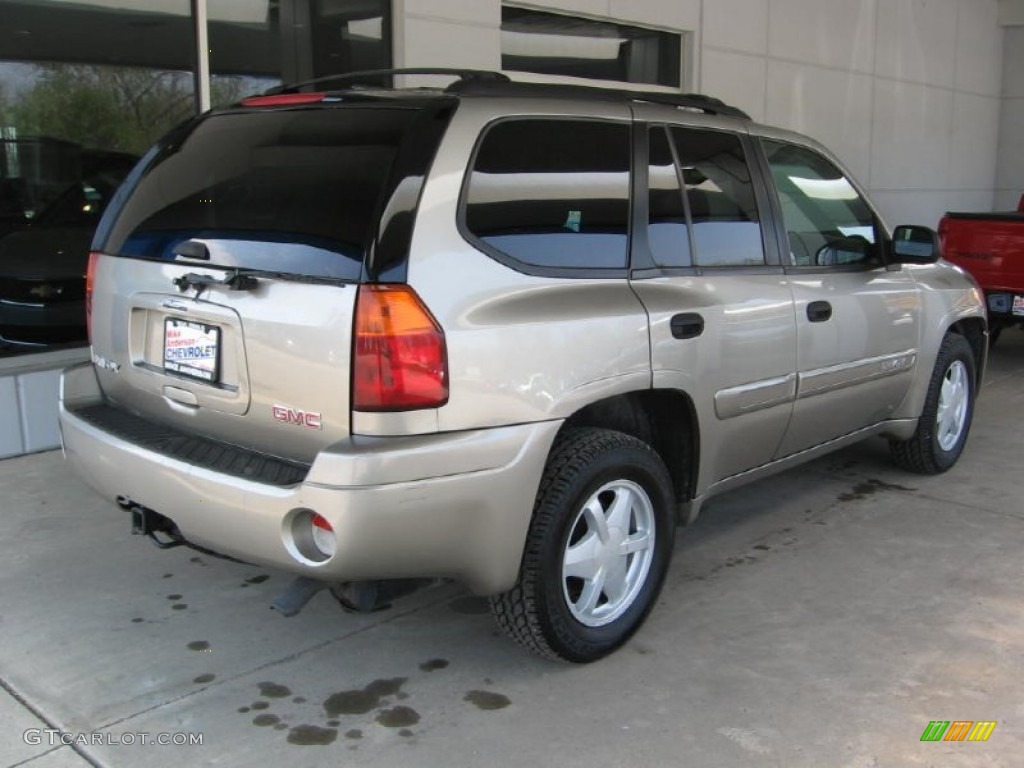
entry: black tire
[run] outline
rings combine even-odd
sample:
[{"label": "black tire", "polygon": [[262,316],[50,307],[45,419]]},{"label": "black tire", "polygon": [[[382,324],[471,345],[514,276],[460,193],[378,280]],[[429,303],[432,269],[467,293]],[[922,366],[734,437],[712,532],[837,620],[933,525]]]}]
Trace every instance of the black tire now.
[{"label": "black tire", "polygon": [[[950,333],[944,339],[939,351],[929,384],[925,404],[915,433],[910,439],[903,441],[891,440],[890,445],[893,458],[896,464],[905,469],[922,474],[938,474],[946,471],[954,465],[962,453],[972,422],[977,383],[976,378],[976,364],[972,348],[965,338],[955,333]],[[951,433],[943,431],[938,422],[939,410],[943,396],[943,385],[948,385],[958,374],[965,377],[966,395],[965,411],[959,421],[960,427],[954,439]]]},{"label": "black tire", "polygon": [[[546,658],[581,663],[595,661],[620,647],[642,625],[660,592],[672,553],[674,529],[672,483],[662,460],[646,443],[622,433],[602,428],[566,429],[556,441],[541,480],[517,584],[513,589],[490,599],[492,613],[501,629],[517,643]],[[605,574],[617,573],[622,581],[607,575],[608,593],[603,575],[589,580],[562,572],[570,547],[582,552],[587,539],[611,558],[600,567]],[[621,500],[620,510],[628,507],[628,523],[609,527],[603,514]],[[589,501],[600,509],[607,538],[594,539],[599,532],[584,511]],[[588,588],[596,597],[592,604],[584,598]],[[605,555],[594,555],[586,564],[588,568]],[[632,546],[643,547],[633,554],[621,554]],[[644,546],[645,532],[654,537]]]}]

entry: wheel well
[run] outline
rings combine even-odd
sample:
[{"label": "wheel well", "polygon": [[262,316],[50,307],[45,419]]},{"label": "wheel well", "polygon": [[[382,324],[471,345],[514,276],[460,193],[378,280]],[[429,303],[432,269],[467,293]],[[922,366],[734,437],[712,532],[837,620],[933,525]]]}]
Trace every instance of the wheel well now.
[{"label": "wheel well", "polygon": [[563,427],[596,427],[615,430],[635,437],[650,445],[661,458],[670,474],[677,503],[693,499],[696,482],[699,457],[699,433],[695,409],[689,397],[681,392],[673,390],[648,390],[620,395],[593,403],[579,410],[568,419]]},{"label": "wheel well", "polygon": [[956,323],[950,328],[950,332],[956,333],[964,337],[970,345],[974,356],[976,368],[976,385],[979,389],[983,380],[984,370],[986,364],[987,354],[986,323],[982,318],[967,318]]}]

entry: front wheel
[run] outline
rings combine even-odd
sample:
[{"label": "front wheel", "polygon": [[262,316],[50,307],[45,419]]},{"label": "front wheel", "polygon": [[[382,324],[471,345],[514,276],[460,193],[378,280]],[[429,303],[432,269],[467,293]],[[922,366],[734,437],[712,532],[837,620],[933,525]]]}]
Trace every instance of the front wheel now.
[{"label": "front wheel", "polygon": [[898,465],[906,469],[923,474],[937,474],[946,471],[955,464],[963,450],[971,425],[976,394],[976,366],[972,348],[965,338],[957,334],[948,334],[942,342],[929,385],[924,408],[915,434],[907,441],[890,441],[893,458]]},{"label": "front wheel", "polygon": [[579,663],[594,661],[618,648],[640,627],[655,602],[665,576],[672,551],[673,523],[671,482],[663,462],[649,446],[633,437],[607,429],[568,429],[556,441],[542,479],[528,535],[518,583],[512,590],[491,599],[492,612],[501,628],[515,641],[542,656]]}]

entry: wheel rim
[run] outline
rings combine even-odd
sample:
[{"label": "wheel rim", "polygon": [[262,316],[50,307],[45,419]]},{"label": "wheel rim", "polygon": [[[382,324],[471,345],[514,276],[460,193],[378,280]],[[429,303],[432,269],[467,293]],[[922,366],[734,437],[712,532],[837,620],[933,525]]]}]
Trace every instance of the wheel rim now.
[{"label": "wheel rim", "polygon": [[633,605],[647,578],[653,558],[655,541],[655,517],[653,505],[647,493],[639,484],[626,480],[616,480],[602,486],[584,503],[573,522],[562,559],[562,587],[567,606],[575,619],[586,626],[595,627],[605,625],[619,618]]},{"label": "wheel rim", "polygon": [[955,360],[946,371],[941,386],[936,417],[936,432],[939,445],[944,451],[951,451],[956,445],[964,432],[969,401],[969,385],[967,369],[963,362]]}]

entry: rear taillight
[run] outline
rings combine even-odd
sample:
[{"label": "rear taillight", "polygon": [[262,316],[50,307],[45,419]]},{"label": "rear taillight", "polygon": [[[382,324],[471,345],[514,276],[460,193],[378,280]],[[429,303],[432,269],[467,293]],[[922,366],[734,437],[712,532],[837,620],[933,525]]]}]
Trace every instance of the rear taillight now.
[{"label": "rear taillight", "polygon": [[88,260],[88,264],[85,279],[85,309],[87,333],[88,339],[91,344],[92,337],[92,303],[95,275],[95,273],[100,254],[97,252],[90,252]]},{"label": "rear taillight", "polygon": [[357,300],[354,334],[352,409],[363,411],[398,411],[441,407],[448,401],[448,377],[445,338],[441,328],[412,288],[406,285],[361,285]]}]

